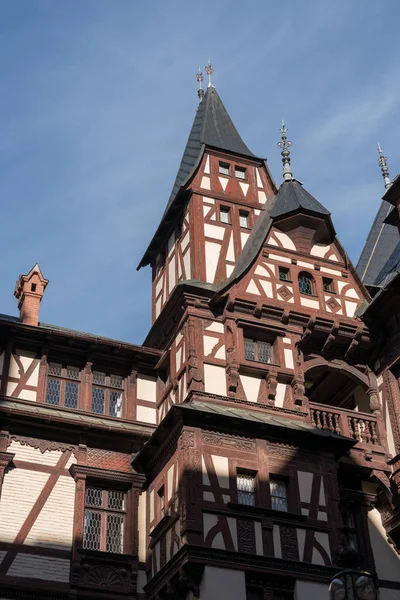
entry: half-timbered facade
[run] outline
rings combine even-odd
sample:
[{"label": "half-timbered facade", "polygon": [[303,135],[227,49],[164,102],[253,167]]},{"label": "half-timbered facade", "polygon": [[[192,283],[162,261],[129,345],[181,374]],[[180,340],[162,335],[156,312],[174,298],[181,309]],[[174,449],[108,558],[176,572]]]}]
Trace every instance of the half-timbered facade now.
[{"label": "half-timbered facade", "polygon": [[[366,287],[337,239],[330,212],[292,176],[285,126],[282,130],[283,183],[277,186],[264,159],[253,155],[241,138],[212,84],[201,99],[173,189],[160,224],[139,265],[152,267],[152,326],[142,347],[44,323],[39,317],[40,303],[48,283],[37,264],[18,280],[15,290],[20,316],[0,315],[0,598],[174,600],[217,599],[256,600],[327,598],[327,581],[336,572],[335,557],[342,548],[351,547],[362,556],[364,567],[375,575],[382,600],[400,599],[400,518],[398,496],[400,488],[400,419],[397,259],[391,256],[380,284]],[[398,213],[400,193],[395,182],[386,195]]]}]

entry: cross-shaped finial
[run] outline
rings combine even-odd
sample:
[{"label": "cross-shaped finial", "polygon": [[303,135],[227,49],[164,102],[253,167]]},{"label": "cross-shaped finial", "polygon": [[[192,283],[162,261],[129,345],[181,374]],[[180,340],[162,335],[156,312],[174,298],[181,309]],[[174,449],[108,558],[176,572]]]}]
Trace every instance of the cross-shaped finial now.
[{"label": "cross-shaped finial", "polygon": [[208,87],[213,87],[211,81],[211,76],[214,71],[211,65],[210,61],[208,61],[208,65],[205,68],[205,70],[208,76]]},{"label": "cross-shaped finial", "polygon": [[385,188],[387,189],[391,186],[391,182],[388,169],[387,162],[387,158],[384,156],[383,151],[378,141],[379,162],[378,163],[381,169],[383,178],[385,183]]},{"label": "cross-shaped finial", "polygon": [[278,147],[283,148],[281,153],[282,157],[283,169],[283,177],[285,181],[293,179],[293,176],[291,171],[290,158],[290,151],[287,149],[292,146],[292,142],[287,140],[287,133],[288,129],[285,126],[283,118],[282,121],[282,127],[280,128],[282,140],[278,143]]},{"label": "cross-shaped finial", "polygon": [[196,78],[199,84],[198,94],[199,98],[200,103],[204,96],[204,91],[202,87],[202,83],[204,78],[199,66]]}]

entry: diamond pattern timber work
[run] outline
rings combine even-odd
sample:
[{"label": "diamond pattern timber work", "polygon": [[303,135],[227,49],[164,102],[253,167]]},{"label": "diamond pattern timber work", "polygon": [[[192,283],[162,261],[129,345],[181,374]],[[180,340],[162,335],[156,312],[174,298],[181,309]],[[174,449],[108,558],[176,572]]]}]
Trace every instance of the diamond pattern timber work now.
[{"label": "diamond pattern timber work", "polygon": [[331,297],[326,303],[329,308],[334,312],[336,313],[341,308],[340,304],[335,298]]},{"label": "diamond pattern timber work", "polygon": [[91,466],[119,471],[130,472],[130,455],[117,452],[93,448],[88,448],[87,453],[87,464]]},{"label": "diamond pattern timber work", "polygon": [[292,292],[291,292],[287,286],[284,285],[277,289],[278,294],[286,301],[290,300],[293,296]]}]

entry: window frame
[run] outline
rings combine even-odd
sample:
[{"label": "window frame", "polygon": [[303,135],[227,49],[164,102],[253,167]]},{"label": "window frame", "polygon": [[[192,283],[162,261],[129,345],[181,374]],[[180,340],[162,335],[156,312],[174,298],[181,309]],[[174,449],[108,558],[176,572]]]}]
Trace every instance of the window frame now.
[{"label": "window frame", "polygon": [[[250,212],[245,210],[239,210],[239,224],[240,228],[249,229],[250,227]],[[243,216],[246,220],[246,225],[244,225],[241,223],[241,219]]]},{"label": "window frame", "polygon": [[[329,293],[335,293],[334,281],[333,278],[322,277],[322,287],[324,292]],[[325,285],[328,283],[329,286],[327,290],[325,287]]]},{"label": "window frame", "polygon": [[[101,371],[97,369],[92,369],[91,376],[91,393],[90,412],[94,414],[103,415],[115,418],[122,418],[123,414],[125,398],[125,389],[124,384],[125,378],[121,375],[107,370]],[[104,408],[103,412],[93,411],[93,392],[95,388],[102,389],[104,393]],[[120,414],[114,415],[110,413],[110,397],[112,392],[117,392],[121,394],[121,401]],[[105,376],[105,383],[99,383],[94,381],[94,373],[103,373]],[[121,386],[119,387],[111,384],[111,376],[120,377],[121,379]]]},{"label": "window frame", "polygon": [[[230,163],[223,161],[219,161],[218,166],[218,171],[219,175],[226,176],[231,176],[231,163]],[[228,171],[227,173],[220,170],[223,169],[224,169]]]},{"label": "window frame", "polygon": [[[235,165],[234,168],[234,175],[236,179],[240,180],[245,181],[248,179],[247,176],[247,168],[237,165]],[[242,177],[237,175],[237,172],[241,172],[245,175]]]},{"label": "window frame", "polygon": [[[304,271],[300,271],[298,274],[298,292],[304,296],[312,296],[316,297],[317,296],[316,291],[316,285],[315,278],[308,272]],[[311,281],[310,282],[311,293],[309,293],[305,292],[300,289],[300,280],[302,277],[307,278]]]},{"label": "window frame", "polygon": [[[266,338],[253,336],[255,335],[244,331],[243,334],[243,352],[244,360],[250,363],[255,363],[265,365],[272,365],[276,363],[274,361],[275,357],[275,341],[267,337]],[[269,344],[270,348],[271,361],[265,361],[259,360],[259,343],[264,343]],[[254,358],[248,358],[246,355],[246,341],[251,341],[253,344],[253,354]]]},{"label": "window frame", "polygon": [[[278,273],[279,281],[284,282],[288,282],[292,283],[291,274],[290,268],[282,266],[278,266]],[[281,273],[286,273],[288,276],[288,278],[281,278]]]},{"label": "window frame", "polygon": [[[238,467],[236,470],[236,480],[235,478],[236,486],[236,502],[242,506],[251,506],[249,507],[257,506],[258,484],[258,475],[257,471],[247,469]],[[248,493],[243,490],[239,490],[238,482],[240,476],[242,476],[253,480],[253,503],[243,502],[240,501],[240,492]]]},{"label": "window frame", "polygon": [[[269,474],[269,479],[268,483],[269,487],[271,508],[272,510],[276,510],[278,512],[286,513],[290,512],[290,491],[289,482],[288,478],[278,475],[278,476],[272,473]],[[280,496],[272,495],[271,482],[276,482],[284,485],[286,496],[285,495],[286,503],[286,510],[281,510],[273,506],[273,498],[281,498]]]},{"label": "window frame", "polygon": [[[219,222],[225,225],[230,225],[231,223],[231,208],[224,205],[220,205],[219,208]],[[222,213],[223,214],[227,215],[227,221],[223,221],[221,217]]]},{"label": "window frame", "polygon": [[[45,395],[45,404],[52,406],[57,406],[73,410],[79,409],[81,396],[82,370],[84,370],[75,364],[70,364],[69,361],[59,361],[59,362],[51,360],[47,364]],[[76,407],[65,406],[66,389],[68,383],[72,383],[76,384],[78,389]],[[59,391],[59,401],[57,404],[48,402],[48,396],[49,380],[53,379],[59,381],[60,386]],[[75,378],[67,376],[68,368],[71,367],[78,369],[78,377]],[[50,373],[51,364],[57,365],[61,365],[61,374]]]},{"label": "window frame", "polygon": [[[83,516],[84,520],[83,525],[82,548],[88,551],[95,551],[114,554],[124,554],[126,546],[128,519],[128,495],[126,490],[111,486],[105,483],[93,482],[87,481],[85,488],[84,507]],[[110,552],[107,548],[107,523],[109,515],[119,516],[123,519],[121,529],[122,535],[121,552]],[[91,548],[85,545],[86,525],[86,517],[87,511],[100,514],[100,532],[99,549]],[[123,509],[109,508],[105,500],[108,496],[109,492],[119,492],[123,494],[124,502]],[[101,490],[101,506],[87,503],[87,495],[89,489],[94,489]]]}]

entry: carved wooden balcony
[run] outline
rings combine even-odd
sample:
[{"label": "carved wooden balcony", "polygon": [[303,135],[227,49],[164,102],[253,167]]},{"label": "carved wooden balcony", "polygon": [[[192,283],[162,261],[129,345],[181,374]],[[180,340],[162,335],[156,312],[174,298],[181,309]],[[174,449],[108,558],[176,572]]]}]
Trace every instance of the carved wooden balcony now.
[{"label": "carved wooden balcony", "polygon": [[334,407],[318,403],[309,402],[311,424],[319,429],[326,430],[354,439],[356,443],[354,450],[359,453],[362,452],[365,460],[368,461],[376,460],[386,462],[387,452],[386,441],[382,423],[376,415]]}]

